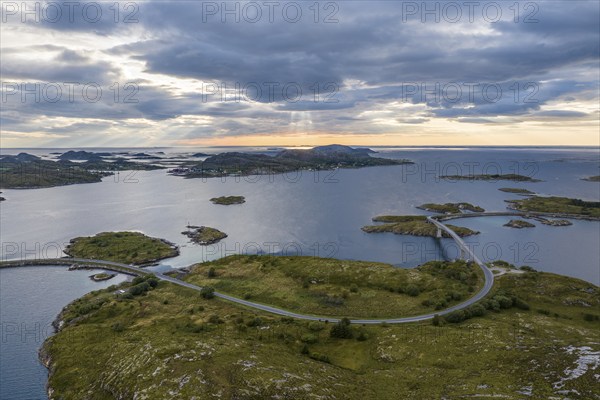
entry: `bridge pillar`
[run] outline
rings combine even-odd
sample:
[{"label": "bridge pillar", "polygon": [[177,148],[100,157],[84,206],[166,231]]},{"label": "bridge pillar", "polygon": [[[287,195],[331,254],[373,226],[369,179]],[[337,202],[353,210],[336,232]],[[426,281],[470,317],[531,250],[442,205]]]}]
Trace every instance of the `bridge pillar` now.
[{"label": "bridge pillar", "polygon": [[442,238],[442,231],[438,226],[436,236],[438,238]]}]

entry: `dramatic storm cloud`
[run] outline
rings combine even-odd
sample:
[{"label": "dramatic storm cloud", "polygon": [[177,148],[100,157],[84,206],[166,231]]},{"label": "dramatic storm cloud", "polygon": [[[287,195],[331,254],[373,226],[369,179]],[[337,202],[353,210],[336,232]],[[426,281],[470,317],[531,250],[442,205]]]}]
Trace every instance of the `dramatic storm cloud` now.
[{"label": "dramatic storm cloud", "polygon": [[[597,1],[556,1],[530,2],[434,2],[386,1],[292,2],[127,2],[119,3],[71,2],[2,2],[2,146],[183,145],[268,143],[272,144],[333,142],[386,144],[598,144],[600,7]],[[573,133],[566,143],[564,131]]]}]

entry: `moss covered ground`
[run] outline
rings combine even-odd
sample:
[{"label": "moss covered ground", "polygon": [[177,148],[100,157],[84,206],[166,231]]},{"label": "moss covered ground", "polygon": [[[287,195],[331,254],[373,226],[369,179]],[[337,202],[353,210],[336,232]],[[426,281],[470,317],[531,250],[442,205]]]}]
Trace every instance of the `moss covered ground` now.
[{"label": "moss covered ground", "polygon": [[67,307],[63,315],[64,325],[61,331],[46,342],[42,354],[50,359],[52,398],[63,399],[197,399],[346,399],[521,398],[544,399],[552,398],[591,399],[597,397],[600,350],[599,288],[584,281],[546,273],[526,272],[521,274],[507,274],[496,278],[493,297],[499,292],[520,297],[530,306],[528,310],[515,307],[490,311],[459,323],[438,320],[438,327],[429,322],[403,325],[350,326],[350,335],[346,339],[331,337],[332,324],[292,320],[255,312],[215,298],[208,300],[195,291],[162,282],[154,287],[146,281],[121,285],[146,286],[140,295],[118,294],[115,287],[89,294]]}]

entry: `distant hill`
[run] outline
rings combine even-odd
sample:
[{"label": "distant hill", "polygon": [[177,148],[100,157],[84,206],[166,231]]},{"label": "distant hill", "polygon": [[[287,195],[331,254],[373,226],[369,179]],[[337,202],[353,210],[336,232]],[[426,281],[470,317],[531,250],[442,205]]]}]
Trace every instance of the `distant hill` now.
[{"label": "distant hill", "polygon": [[40,157],[26,153],[20,153],[16,156],[12,155],[1,156],[1,161],[7,163],[29,162],[36,161],[40,160]]},{"label": "distant hill", "polygon": [[309,150],[311,152],[315,154],[330,154],[328,155],[337,154],[347,154],[354,155],[358,156],[367,155],[371,153],[377,153],[371,149],[367,148],[354,148],[343,145],[333,144],[331,145],[319,146]]},{"label": "distant hill", "polygon": [[290,149],[279,152],[274,155],[255,153],[229,152],[211,156],[202,162],[188,165],[188,170],[179,169],[172,172],[187,177],[206,177],[221,176],[233,174],[238,175],[254,175],[274,173],[281,173],[304,169],[323,170],[337,168],[358,168],[372,166],[394,165],[412,163],[407,160],[402,160],[371,157],[373,150],[366,148],[356,148],[340,145],[327,145],[305,150]]},{"label": "distant hill", "polygon": [[102,156],[100,154],[91,152],[83,151],[76,151],[70,150],[60,155],[57,159],[64,160],[100,160]]}]

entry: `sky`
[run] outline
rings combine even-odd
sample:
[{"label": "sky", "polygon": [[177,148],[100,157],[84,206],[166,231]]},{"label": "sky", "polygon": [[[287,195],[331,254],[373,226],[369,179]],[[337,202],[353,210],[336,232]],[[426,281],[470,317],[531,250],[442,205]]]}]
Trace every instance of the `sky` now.
[{"label": "sky", "polygon": [[0,145],[4,147],[109,147],[130,146],[315,145],[332,143],[366,145],[600,145],[600,2],[596,1],[375,1],[187,1],[100,2],[2,1],[0,33],[1,78]]}]

